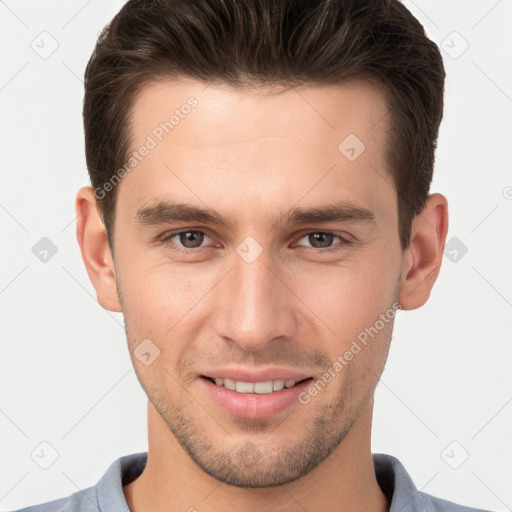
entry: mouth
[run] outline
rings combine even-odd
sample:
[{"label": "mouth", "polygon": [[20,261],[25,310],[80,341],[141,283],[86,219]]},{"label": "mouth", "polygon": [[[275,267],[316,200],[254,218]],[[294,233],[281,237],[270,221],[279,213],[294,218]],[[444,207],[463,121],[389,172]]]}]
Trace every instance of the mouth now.
[{"label": "mouth", "polygon": [[290,410],[300,413],[302,407],[299,396],[306,391],[313,377],[301,378],[297,380],[276,380],[256,382],[239,381],[223,377],[214,377],[202,375],[198,379],[203,385],[206,396],[225,412],[231,416],[255,420],[260,419],[270,418],[286,410]]},{"label": "mouth", "polygon": [[256,394],[260,395],[271,394],[300,385],[305,382],[313,379],[313,377],[309,377],[299,380],[271,380],[259,382],[248,382],[235,380],[223,377],[212,377],[201,375],[201,378],[207,380],[216,386],[243,394]]}]

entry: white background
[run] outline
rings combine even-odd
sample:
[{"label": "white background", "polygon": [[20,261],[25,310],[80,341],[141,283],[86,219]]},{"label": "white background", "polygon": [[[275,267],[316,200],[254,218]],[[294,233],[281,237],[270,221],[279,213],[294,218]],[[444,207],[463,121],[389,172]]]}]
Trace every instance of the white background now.
[{"label": "white background", "polygon": [[[0,69],[1,169],[0,206],[0,300],[2,400],[0,406],[0,507],[5,511],[62,497],[95,484],[113,461],[122,455],[147,450],[146,398],[136,379],[126,347],[122,316],[101,309],[84,268],[75,236],[74,196],[79,187],[89,184],[84,157],[82,119],[83,73],[100,30],[120,8],[123,1],[44,1],[0,0],[1,65]],[[512,97],[512,73],[510,63],[512,4],[511,0],[420,0],[404,2],[443,51],[447,75],[444,119],[441,128],[432,192],[445,193],[450,203],[449,241],[467,246],[467,253],[454,262],[447,255],[429,302],[420,310],[399,313],[388,363],[377,389],[372,451],[392,454],[401,460],[420,490],[466,505],[504,511],[512,508],[512,383],[510,378],[512,358],[512,175],[510,161]],[[57,449],[58,459],[45,471],[30,457],[43,441]],[[57,246],[57,254],[44,264],[31,251],[40,238],[47,237]],[[44,37],[47,51],[56,40],[59,48],[45,60],[32,49]]]}]

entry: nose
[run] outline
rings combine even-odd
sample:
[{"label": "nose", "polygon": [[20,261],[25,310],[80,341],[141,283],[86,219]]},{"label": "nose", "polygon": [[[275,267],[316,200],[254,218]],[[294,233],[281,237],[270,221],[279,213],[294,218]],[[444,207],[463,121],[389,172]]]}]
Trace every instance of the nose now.
[{"label": "nose", "polygon": [[294,309],[295,296],[289,288],[287,274],[265,251],[250,263],[237,254],[234,255],[234,267],[222,281],[219,285],[215,325],[217,335],[225,339],[230,339],[246,351],[258,351],[264,349],[266,345],[279,338],[284,339],[290,339],[294,337],[297,328],[296,313]]}]

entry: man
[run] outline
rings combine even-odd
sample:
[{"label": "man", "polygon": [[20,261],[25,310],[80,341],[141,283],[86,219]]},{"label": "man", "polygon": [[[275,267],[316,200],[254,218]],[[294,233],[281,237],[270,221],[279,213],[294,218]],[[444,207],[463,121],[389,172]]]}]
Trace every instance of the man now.
[{"label": "man", "polygon": [[448,225],[446,197],[429,193],[438,131],[443,112],[444,68],[438,48],[425,35],[420,23],[397,0],[130,0],[103,32],[85,73],[84,118],[87,162],[93,186],[80,189],[77,198],[77,235],[86,268],[103,308],[124,313],[129,350],[139,381],[148,396],[149,451],[116,460],[97,485],[66,498],[26,509],[32,511],[210,512],[215,511],[475,511],[416,490],[403,465],[393,456],[372,453],[370,443],[374,390],[385,366],[396,313],[424,305],[439,273]]}]

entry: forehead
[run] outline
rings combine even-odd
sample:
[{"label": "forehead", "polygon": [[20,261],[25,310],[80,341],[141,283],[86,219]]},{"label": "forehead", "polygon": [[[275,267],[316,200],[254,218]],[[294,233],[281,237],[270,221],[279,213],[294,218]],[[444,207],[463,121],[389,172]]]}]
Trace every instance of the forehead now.
[{"label": "forehead", "polygon": [[[133,103],[130,127],[132,152],[145,146],[152,147],[124,179],[119,194],[132,203],[131,211],[156,198],[165,196],[185,198],[199,203],[232,204],[251,214],[248,204],[271,208],[278,205],[281,211],[284,202],[320,199],[326,195],[359,203],[365,201],[394,200],[394,187],[386,166],[385,138],[387,134],[388,114],[384,93],[375,84],[356,80],[328,86],[304,86],[285,89],[277,87],[238,90],[226,85],[206,85],[193,80],[182,79],[150,83],[140,90]],[[385,198],[379,191],[386,190]]]},{"label": "forehead", "polygon": [[[319,138],[330,135],[327,144],[340,138],[343,134],[354,133],[368,145],[373,145],[384,135],[387,124],[387,105],[383,90],[376,82],[357,80],[348,80],[336,85],[306,85],[286,88],[275,85],[262,88],[250,88],[236,89],[226,84],[207,85],[190,79],[151,82],[142,87],[136,96],[132,105],[131,133],[136,139],[155,130],[160,123],[164,124],[174,115],[172,134],[175,142],[189,146],[225,144],[227,136],[234,142],[252,141],[256,138],[282,137],[287,132],[296,137],[302,134],[306,142],[316,143]],[[196,127],[193,139],[190,132],[180,135],[184,130],[174,130],[186,118],[197,120],[205,124]],[[188,109],[187,104],[193,101],[197,105]]]}]

